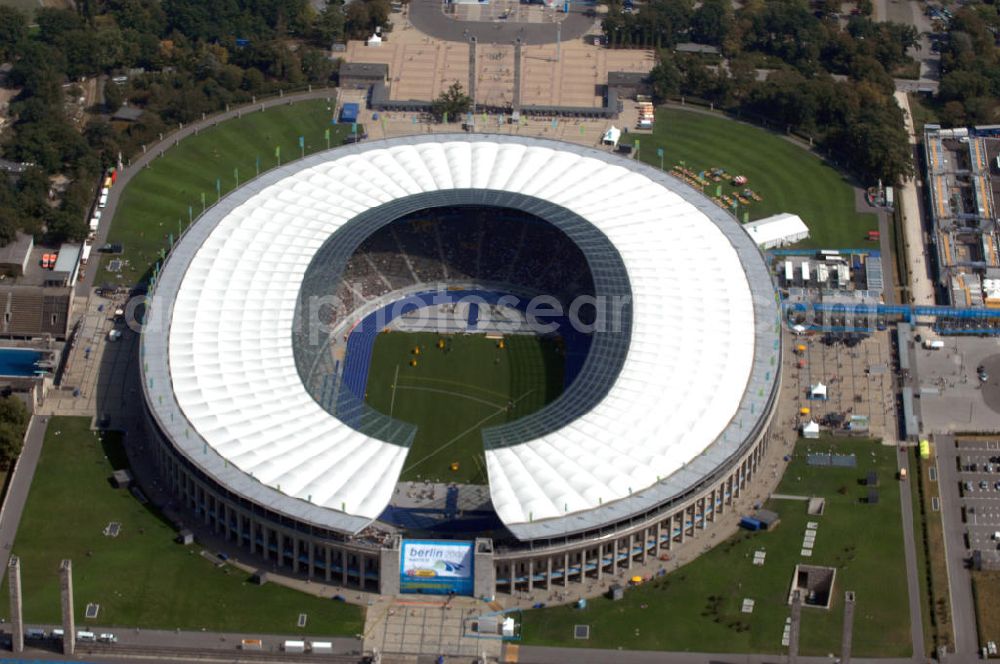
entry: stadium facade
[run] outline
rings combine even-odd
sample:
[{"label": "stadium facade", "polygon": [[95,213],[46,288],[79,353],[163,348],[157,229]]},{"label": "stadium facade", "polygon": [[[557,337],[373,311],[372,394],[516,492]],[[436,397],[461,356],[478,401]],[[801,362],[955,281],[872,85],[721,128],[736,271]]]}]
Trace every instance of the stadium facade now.
[{"label": "stadium facade", "polygon": [[[340,585],[391,594],[407,590],[405,569],[423,554],[447,558],[456,547],[459,562],[438,565],[464,570],[467,591],[479,596],[596,579],[660,554],[711,525],[736,500],[758,469],[780,381],[780,319],[771,280],[762,254],[732,216],[688,185],[643,164],[581,146],[516,136],[411,136],[319,153],[266,173],[222,199],[186,231],[157,275],[141,344],[144,397],[160,473],[179,502],[219,536],[293,573]],[[444,266],[425,256],[387,253],[352,261],[367,239],[392,221],[423,209],[465,207],[515,210],[545,220],[579,246],[590,270],[586,296],[618,303],[614,326],[596,325],[579,373],[558,398],[534,414],[484,432],[490,496],[505,536],[423,546],[377,520],[392,500],[413,428],[369,409],[357,390],[328,391],[330,376],[343,380],[342,345],[359,320],[387,302],[457,281],[461,266],[437,243]],[[461,275],[461,282],[499,281],[488,271]]]}]

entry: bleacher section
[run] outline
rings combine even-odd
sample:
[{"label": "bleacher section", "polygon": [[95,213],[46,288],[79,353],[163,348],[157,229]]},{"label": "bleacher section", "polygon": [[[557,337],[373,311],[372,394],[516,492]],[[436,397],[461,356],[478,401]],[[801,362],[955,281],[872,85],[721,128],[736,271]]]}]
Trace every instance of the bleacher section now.
[{"label": "bleacher section", "polygon": [[580,250],[557,228],[531,215],[517,211],[469,207],[458,207],[422,212],[394,221],[367,238],[350,259],[336,292],[343,303],[336,315],[343,316],[368,301],[376,299],[390,292],[423,284],[435,285],[448,281],[484,281],[509,284],[517,291],[550,294],[563,301],[576,295],[593,293],[593,283],[586,260]]},{"label": "bleacher section", "polygon": [[67,289],[60,289],[20,286],[0,286],[0,334],[10,337],[25,338],[31,337],[50,336],[55,339],[65,339],[68,333],[69,314],[72,298],[71,291]]}]

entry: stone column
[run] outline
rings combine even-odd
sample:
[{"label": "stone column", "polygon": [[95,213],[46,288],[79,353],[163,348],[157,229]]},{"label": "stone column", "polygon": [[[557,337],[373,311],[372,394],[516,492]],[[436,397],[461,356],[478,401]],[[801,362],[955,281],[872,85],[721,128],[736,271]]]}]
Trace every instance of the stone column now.
[{"label": "stone column", "polygon": [[73,655],[75,651],[75,642],[76,638],[73,599],[72,567],[71,560],[63,559],[59,567],[62,616],[62,623],[64,632],[63,641],[63,655]]},{"label": "stone column", "polygon": [[22,605],[21,570],[19,557],[11,555],[8,564],[8,577],[10,601],[10,611],[12,635],[12,652],[17,653],[23,652],[24,644],[24,631]]},{"label": "stone column", "polygon": [[379,552],[379,594],[386,596],[394,596],[400,594],[400,569],[401,561],[400,538],[396,537],[391,546],[381,548]]},{"label": "stone column", "polygon": [[[473,554],[474,558],[473,569],[473,593],[475,597],[494,599],[496,591],[496,567],[494,563],[494,552],[492,540],[488,538],[477,538],[474,542]],[[511,591],[513,594],[513,571],[511,577]]]}]

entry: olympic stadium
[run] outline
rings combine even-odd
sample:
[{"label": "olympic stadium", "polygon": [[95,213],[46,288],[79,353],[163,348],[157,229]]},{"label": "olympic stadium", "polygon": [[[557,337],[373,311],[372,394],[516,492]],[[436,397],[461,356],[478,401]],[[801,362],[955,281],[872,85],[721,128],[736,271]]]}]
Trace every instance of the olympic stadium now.
[{"label": "olympic stadium", "polygon": [[[763,256],[735,219],[699,192],[654,168],[595,149],[547,140],[503,135],[433,135],[351,145],[307,157],[262,175],[226,196],[186,230],[155,277],[140,349],[148,428],[158,443],[156,463],[179,505],[219,536],[290,574],[374,592],[454,592],[484,597],[538,587],[584,583],[658,555],[710,525],[738,497],[757,470],[780,381],[780,314]],[[515,414],[515,401],[536,392],[505,371],[499,382],[517,384],[472,432],[481,459],[485,488],[433,482],[400,481],[434,423],[394,417],[400,373],[416,375],[459,340],[484,338],[498,368],[509,363],[501,350],[544,337],[553,349],[544,373],[551,392]],[[402,338],[415,319],[437,321],[431,345],[411,347],[391,380],[376,379],[380,338]],[[391,406],[378,405],[370,392],[376,382],[391,383]],[[426,408],[440,402],[446,391],[423,390]],[[542,309],[546,326],[534,328]],[[451,314],[443,330],[438,315]]]}]

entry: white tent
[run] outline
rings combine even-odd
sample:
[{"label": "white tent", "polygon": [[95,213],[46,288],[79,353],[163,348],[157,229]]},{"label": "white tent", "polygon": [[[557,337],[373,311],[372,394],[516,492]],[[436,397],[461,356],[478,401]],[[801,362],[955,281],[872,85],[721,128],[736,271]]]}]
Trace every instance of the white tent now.
[{"label": "white tent", "polygon": [[502,624],[502,637],[513,637],[515,630],[515,622],[513,618],[509,617],[505,617]]},{"label": "white tent", "polygon": [[810,399],[819,400],[827,400],[827,386],[820,382],[815,385],[811,387],[810,394]]},{"label": "white tent", "polygon": [[809,231],[806,225],[799,216],[787,213],[782,213],[746,224],[742,226],[758,246],[765,250],[790,244],[806,239],[809,235]]},{"label": "white tent", "polygon": [[382,37],[378,34],[373,34],[367,41],[365,45],[375,47],[381,46],[382,41]]},{"label": "white tent", "polygon": [[613,125],[603,134],[602,143],[605,145],[610,145],[617,147],[622,131]]},{"label": "white tent", "polygon": [[819,437],[820,428],[819,424],[812,420],[804,425],[802,429],[803,436],[808,439],[815,439]]}]

